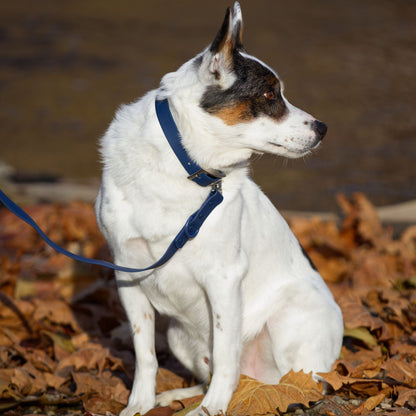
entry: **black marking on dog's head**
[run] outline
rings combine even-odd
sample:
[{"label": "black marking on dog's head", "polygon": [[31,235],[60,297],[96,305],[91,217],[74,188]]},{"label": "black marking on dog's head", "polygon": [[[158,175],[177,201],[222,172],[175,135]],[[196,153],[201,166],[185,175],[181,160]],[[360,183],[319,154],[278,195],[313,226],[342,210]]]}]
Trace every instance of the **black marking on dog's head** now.
[{"label": "black marking on dog's head", "polygon": [[300,243],[299,244],[303,254],[308,261],[313,270],[318,271],[316,267],[309,256],[306,251]]},{"label": "black marking on dog's head", "polygon": [[273,72],[256,60],[241,55],[242,49],[234,49],[232,55],[233,68],[236,79],[232,86],[227,89],[222,89],[220,85],[212,85],[208,87],[203,95],[200,105],[204,110],[223,119],[225,123],[230,125],[248,121],[261,115],[265,115],[277,120],[281,119],[286,113],[287,109],[281,94],[281,85],[279,80]]},{"label": "black marking on dog's head", "polygon": [[[286,114],[287,109],[281,93],[281,87],[280,82],[275,73],[256,59],[251,57],[245,53],[245,49],[242,43],[242,21],[241,12],[237,2],[234,6],[234,13],[228,8],[222,25],[209,49],[213,62],[211,66],[214,82],[206,88],[199,105],[206,111],[222,119],[226,124],[230,125],[251,120],[261,115],[265,115],[278,120]],[[235,78],[234,83],[227,88],[223,88],[222,77],[227,78],[227,76]]]}]

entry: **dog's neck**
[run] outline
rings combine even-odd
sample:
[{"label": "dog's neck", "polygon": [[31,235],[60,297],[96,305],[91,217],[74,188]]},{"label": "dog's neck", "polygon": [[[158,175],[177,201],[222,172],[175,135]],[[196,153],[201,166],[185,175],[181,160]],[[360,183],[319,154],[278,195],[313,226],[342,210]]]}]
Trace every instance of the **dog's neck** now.
[{"label": "dog's neck", "polygon": [[242,166],[246,166],[252,153],[251,149],[238,148],[234,146],[229,134],[225,135],[222,126],[222,121],[213,116],[206,113],[195,101],[195,97],[191,97],[184,90],[180,93],[170,97],[169,102],[171,107],[171,111],[182,137],[182,143],[192,159],[204,169],[209,170],[219,170],[228,173],[237,168]]},{"label": "dog's neck", "polygon": [[201,78],[200,66],[206,50],[199,55],[184,64],[175,72],[169,73],[164,76],[161,83],[161,87],[157,92],[157,99],[168,98],[171,112],[182,138],[182,143],[192,160],[206,170],[220,170],[227,174],[246,166],[253,150],[238,145],[238,137],[243,126],[237,126],[232,129],[229,125],[225,128],[223,121],[217,117],[206,112],[200,105],[201,99],[207,86],[207,80]]}]

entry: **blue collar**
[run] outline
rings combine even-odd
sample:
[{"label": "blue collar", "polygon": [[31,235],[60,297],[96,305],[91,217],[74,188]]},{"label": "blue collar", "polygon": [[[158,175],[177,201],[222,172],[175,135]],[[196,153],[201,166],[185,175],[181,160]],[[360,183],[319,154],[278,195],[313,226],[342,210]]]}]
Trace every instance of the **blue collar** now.
[{"label": "blue collar", "polygon": [[177,127],[170,110],[169,103],[167,99],[157,100],[155,102],[156,113],[161,127],[169,144],[180,162],[189,175],[188,178],[203,187],[218,184],[225,175],[224,173],[218,170],[214,170],[208,171],[203,169],[191,159],[187,151],[183,146],[180,133]]}]

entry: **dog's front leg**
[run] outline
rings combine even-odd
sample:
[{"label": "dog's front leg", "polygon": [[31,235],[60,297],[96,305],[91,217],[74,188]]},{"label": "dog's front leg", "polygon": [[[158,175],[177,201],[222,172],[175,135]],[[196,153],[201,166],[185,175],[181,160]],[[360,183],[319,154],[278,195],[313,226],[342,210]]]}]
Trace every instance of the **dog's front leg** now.
[{"label": "dog's front leg", "polygon": [[211,305],[212,313],[213,348],[212,353],[212,377],[208,391],[201,404],[200,408],[196,409],[195,414],[207,416],[207,412],[212,416],[226,412],[229,402],[238,383],[240,371],[241,341],[242,312],[241,287],[241,280],[229,276],[218,283],[218,278],[213,278],[207,285],[207,294]]},{"label": "dog's front leg", "polygon": [[155,352],[154,333],[155,321],[154,310],[147,298],[142,291],[139,286],[132,286],[130,281],[118,279],[119,293],[121,299],[131,326],[136,361],[134,381],[132,389],[130,394],[127,408],[120,413],[120,416],[133,416],[137,413],[143,414],[155,406],[155,382],[158,365]]}]

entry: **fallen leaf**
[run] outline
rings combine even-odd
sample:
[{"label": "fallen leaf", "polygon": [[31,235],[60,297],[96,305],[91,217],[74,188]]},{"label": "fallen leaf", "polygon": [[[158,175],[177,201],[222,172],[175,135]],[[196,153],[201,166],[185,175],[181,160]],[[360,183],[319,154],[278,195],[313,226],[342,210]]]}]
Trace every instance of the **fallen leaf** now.
[{"label": "fallen leaf", "polygon": [[416,365],[414,361],[410,363],[403,361],[391,358],[389,358],[382,366],[383,369],[386,370],[386,376],[390,378],[403,385],[416,389]]},{"label": "fallen leaf", "polygon": [[[56,333],[49,331],[44,331],[44,332],[54,343],[57,346],[68,353],[72,353],[75,352],[75,348],[72,342],[71,338],[63,334]],[[59,360],[63,357],[58,357]]]},{"label": "fallen leaf", "polygon": [[[152,409],[145,414],[145,416],[170,416],[173,414],[172,409],[168,406],[165,406],[161,407],[157,407],[153,409]],[[177,415],[177,413],[174,414]]]},{"label": "fallen leaf", "polygon": [[71,374],[76,385],[76,395],[84,394],[82,398],[85,410],[86,410],[92,413],[99,413],[106,414],[106,412],[111,412],[117,414],[127,405],[127,403],[129,392],[125,387],[123,382],[118,378],[113,376],[108,372],[104,372],[100,377],[87,373],[80,373],[74,372]]},{"label": "fallen leaf", "polygon": [[110,398],[104,397],[98,394],[93,395],[84,397],[82,401],[84,408],[89,414],[101,415],[105,415],[112,414],[117,415],[127,406],[115,400]]},{"label": "fallen leaf", "polygon": [[390,351],[391,355],[399,354],[406,355],[415,361],[416,357],[416,337],[400,335],[390,346]]},{"label": "fallen leaf", "polygon": [[345,328],[344,331],[344,337],[351,337],[363,341],[367,346],[372,347],[376,346],[378,345],[376,340],[374,336],[372,336],[368,329],[363,327],[359,327],[351,329]]},{"label": "fallen leaf", "polygon": [[37,299],[33,302],[35,303],[34,320],[38,320],[40,321],[45,319],[49,321],[57,324],[70,325],[74,331],[80,331],[79,325],[77,320],[72,309],[65,301],[61,300],[52,300],[44,301]]},{"label": "fallen leaf", "polygon": [[94,348],[91,347],[80,349],[62,360],[57,367],[57,371],[73,368],[77,371],[82,370],[97,370],[100,375],[106,367],[107,367],[113,370],[123,368],[121,360],[111,355],[110,350],[98,346]]},{"label": "fallen leaf", "polygon": [[412,407],[415,408],[416,406],[416,389],[400,386],[398,386],[396,390],[398,394],[398,397],[395,403],[397,406],[401,406],[404,407],[408,402],[412,402]]},{"label": "fallen leaf", "polygon": [[[174,411],[178,411],[188,409],[188,411],[192,410],[192,409],[197,407],[202,401],[204,394],[200,395],[173,401],[170,406],[170,408]],[[176,413],[174,414],[176,415],[180,412]]]},{"label": "fallen leaf", "polygon": [[372,410],[382,402],[386,396],[386,394],[384,393],[380,393],[380,394],[373,396],[367,399],[364,403],[364,409],[370,411]]},{"label": "fallen leaf", "polygon": [[194,402],[190,404],[184,408],[174,413],[175,416],[185,416],[191,411],[195,409],[201,404],[202,400],[202,397],[201,399]]},{"label": "fallen leaf", "polygon": [[355,231],[355,238],[361,243],[369,243],[377,247],[382,246],[385,242],[390,240],[391,234],[384,229],[378,217],[376,209],[366,197],[363,193],[355,193],[350,201],[344,195],[338,195],[337,200],[344,212],[345,218],[342,227],[343,230],[352,229]]},{"label": "fallen leaf", "polygon": [[54,372],[56,367],[56,363],[48,354],[44,349],[34,348],[24,348],[19,345],[14,345],[13,350],[15,351],[25,360],[32,365],[38,370],[45,373]]},{"label": "fallen leaf", "polygon": [[54,374],[52,374],[45,372],[44,374],[47,386],[55,389],[56,389],[58,392],[61,387],[67,380],[65,377],[61,377]]},{"label": "fallen leaf", "polygon": [[359,297],[348,291],[345,295],[338,299],[338,303],[342,310],[343,314],[345,329],[351,329],[365,327],[371,331],[378,330],[382,331],[379,340],[386,340],[390,339],[390,335],[388,332],[385,322],[377,316],[372,315],[370,310],[365,306]]},{"label": "fallen leaf", "polygon": [[22,366],[14,369],[10,379],[10,384],[19,391],[20,394],[24,396],[31,395],[39,394],[45,391],[47,386],[46,380],[44,376],[44,373],[37,370],[29,363],[26,363]]},{"label": "fallen leaf", "polygon": [[331,386],[334,391],[337,391],[342,388],[345,377],[340,374],[335,370],[332,371],[328,373],[318,373],[319,376],[326,382]]},{"label": "fallen leaf", "polygon": [[230,402],[227,412],[228,415],[233,416],[261,414],[274,413],[277,407],[281,412],[285,412],[290,405],[299,403],[308,406],[310,402],[320,400],[322,397],[321,391],[322,387],[312,379],[311,373],[307,374],[301,372],[295,372],[291,371],[283,377],[278,385],[268,385],[247,376],[241,376],[239,385]]},{"label": "fallen leaf", "polygon": [[156,392],[159,393],[169,390],[185,387],[185,380],[171,371],[165,368],[159,368],[156,378]]},{"label": "fallen leaf", "polygon": [[0,392],[3,396],[4,393],[8,393],[12,388],[11,383],[11,379],[13,375],[14,371],[14,369],[4,368],[0,368]]}]

